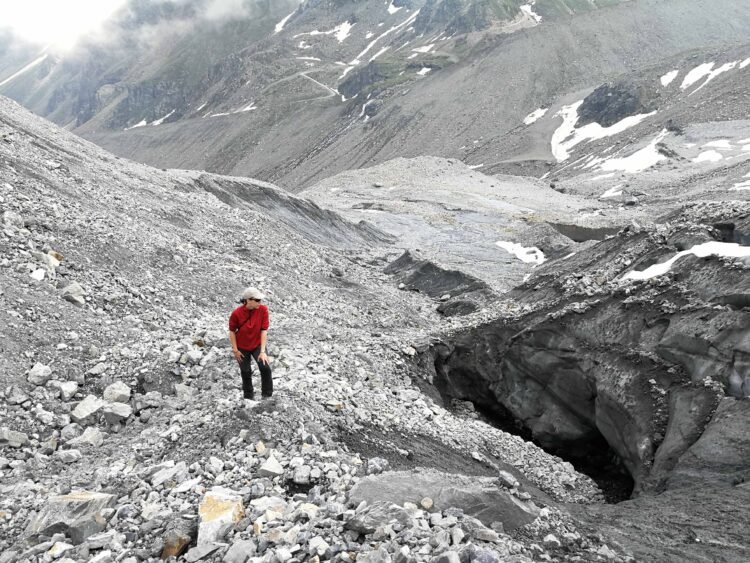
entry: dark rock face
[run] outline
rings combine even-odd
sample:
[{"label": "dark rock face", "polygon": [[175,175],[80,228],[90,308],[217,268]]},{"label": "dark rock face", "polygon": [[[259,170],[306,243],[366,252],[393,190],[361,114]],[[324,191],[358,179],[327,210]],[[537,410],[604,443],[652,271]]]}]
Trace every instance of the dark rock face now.
[{"label": "dark rock face", "polygon": [[[438,310],[447,316],[468,314],[478,309],[480,304],[485,303],[496,295],[486,283],[472,276],[456,270],[448,270],[428,260],[422,258],[415,253],[406,250],[404,254],[385,268],[385,273],[393,275],[408,289],[422,292],[434,298],[439,298],[447,294],[451,297],[439,306]],[[462,299],[453,299],[460,296]]]},{"label": "dark rock face", "polygon": [[494,21],[503,20],[512,20],[518,13],[518,6],[511,3],[494,0],[428,0],[425,4],[416,20],[414,26],[418,33],[430,33],[441,27],[451,34],[457,33],[461,34],[484,30],[491,26]]},{"label": "dark rock face", "polygon": [[[513,293],[536,310],[517,318],[492,321],[451,337],[431,350],[436,372],[434,382],[444,397],[467,399],[502,418],[511,415],[533,434],[536,441],[550,450],[581,455],[604,438],[634,478],[636,492],[664,489],[707,480],[732,482],[744,478],[750,446],[739,430],[749,414],[747,396],[750,311],[732,306],[716,306],[717,299],[750,292],[745,264],[726,265],[719,257],[697,258],[689,254],[675,264],[668,276],[634,284],[615,281],[619,274],[668,260],[679,250],[705,241],[708,235],[720,239],[722,232],[678,219],[656,232],[623,233],[584,252],[571,267],[587,271],[539,278]],[[634,255],[642,256],[640,262],[628,263]]]},{"label": "dark rock face", "polygon": [[642,87],[633,84],[620,82],[613,84],[605,84],[599,87],[586,97],[579,109],[579,118],[577,124],[581,126],[595,122],[605,127],[609,127],[627,117],[643,113],[648,113],[656,109],[650,99],[650,94]]},{"label": "dark rock face", "polygon": [[680,459],[669,478],[668,488],[679,488],[699,484],[709,479],[716,483],[731,485],[747,482],[750,477],[750,436],[747,430],[750,423],[750,399],[723,398],[704,432]]},{"label": "dark rock face", "polygon": [[364,91],[369,87],[385,79],[387,75],[384,67],[374,60],[364,67],[353,71],[345,80],[341,82],[338,88],[339,92],[347,98],[351,98]]},{"label": "dark rock face", "polygon": [[591,240],[595,240],[599,241],[603,240],[607,237],[617,233],[619,229],[612,227],[588,227],[575,224],[553,223],[549,223],[553,228],[561,234],[576,242],[583,242]]},{"label": "dark rock face", "polygon": [[393,242],[393,237],[377,229],[368,223],[363,221],[357,224],[351,223],[332,211],[320,207],[312,201],[291,195],[269,184],[245,179],[215,177],[207,175],[202,175],[197,178],[197,184],[224,202],[237,207],[247,206],[270,214],[277,220],[289,225],[292,229],[302,233],[310,240],[323,244],[332,244],[347,247],[357,244],[376,244]]}]

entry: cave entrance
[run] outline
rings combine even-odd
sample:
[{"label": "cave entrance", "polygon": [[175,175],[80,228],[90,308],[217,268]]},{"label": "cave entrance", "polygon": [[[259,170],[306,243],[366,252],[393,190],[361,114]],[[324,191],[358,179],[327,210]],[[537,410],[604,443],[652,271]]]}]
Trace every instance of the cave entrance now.
[{"label": "cave entrance", "polygon": [[490,407],[472,402],[476,410],[487,423],[503,431],[520,437],[535,444],[547,452],[558,457],[572,464],[577,471],[590,477],[602,490],[606,503],[615,504],[630,499],[634,488],[634,481],[617,454],[609,445],[601,434],[585,443],[577,443],[573,446],[563,446],[555,448],[546,447],[534,438],[531,432],[507,410],[501,407]]},{"label": "cave entrance", "polygon": [[[609,445],[605,438],[599,433],[586,441],[578,441],[573,444],[562,444],[554,448],[539,442],[528,428],[498,401],[487,400],[492,394],[481,377],[465,366],[450,368],[438,358],[435,363],[435,378],[432,384],[439,394],[446,408],[454,411],[460,402],[469,401],[485,422],[503,431],[520,437],[535,444],[547,452],[572,464],[577,471],[588,476],[600,487],[607,503],[614,504],[630,499],[634,488],[634,481],[617,454]],[[464,383],[459,388],[455,384],[456,380]]]}]

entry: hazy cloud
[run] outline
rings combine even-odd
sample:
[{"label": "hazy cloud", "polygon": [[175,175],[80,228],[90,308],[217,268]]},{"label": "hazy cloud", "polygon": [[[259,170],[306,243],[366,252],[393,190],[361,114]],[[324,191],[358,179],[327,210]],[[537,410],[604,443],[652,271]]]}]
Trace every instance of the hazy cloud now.
[{"label": "hazy cloud", "polygon": [[220,23],[232,20],[252,17],[256,9],[265,0],[64,0],[40,0],[6,1],[1,0],[2,4],[0,11],[0,28],[10,28],[16,37],[58,50],[68,50],[79,40],[83,38],[97,42],[114,40],[112,27],[105,32],[106,23],[112,21],[113,16],[122,18],[130,13],[130,22],[140,29],[139,35],[148,40],[171,28],[173,32],[191,25],[215,22]]},{"label": "hazy cloud", "polygon": [[0,10],[0,26],[11,29],[14,35],[28,41],[62,49],[70,48],[81,36],[94,33],[101,28],[101,24],[124,5],[127,0],[37,0],[28,0],[14,1],[3,1]]}]

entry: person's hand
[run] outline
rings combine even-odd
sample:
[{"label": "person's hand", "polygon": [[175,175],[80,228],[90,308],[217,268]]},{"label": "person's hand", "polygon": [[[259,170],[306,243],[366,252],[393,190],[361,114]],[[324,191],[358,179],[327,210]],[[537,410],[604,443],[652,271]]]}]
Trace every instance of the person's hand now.
[{"label": "person's hand", "polygon": [[243,353],[238,350],[234,350],[233,353],[235,357],[235,359],[239,362],[241,362],[244,358]]},{"label": "person's hand", "polygon": [[268,365],[268,357],[265,352],[261,352],[258,357],[258,361],[267,365]]}]

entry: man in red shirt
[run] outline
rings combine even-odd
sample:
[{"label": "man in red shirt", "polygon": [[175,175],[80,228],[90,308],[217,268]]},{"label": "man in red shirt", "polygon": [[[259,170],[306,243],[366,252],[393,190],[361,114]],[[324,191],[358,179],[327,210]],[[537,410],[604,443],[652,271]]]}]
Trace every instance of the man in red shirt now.
[{"label": "man in red shirt", "polygon": [[231,313],[229,320],[229,338],[235,357],[239,364],[242,378],[244,399],[254,399],[251,358],[255,360],[261,374],[261,393],[263,398],[271,397],[273,390],[272,375],[266,352],[267,333],[269,326],[269,315],[267,306],[260,304],[264,296],[256,287],[248,287],[243,292],[240,300],[242,304]]}]

